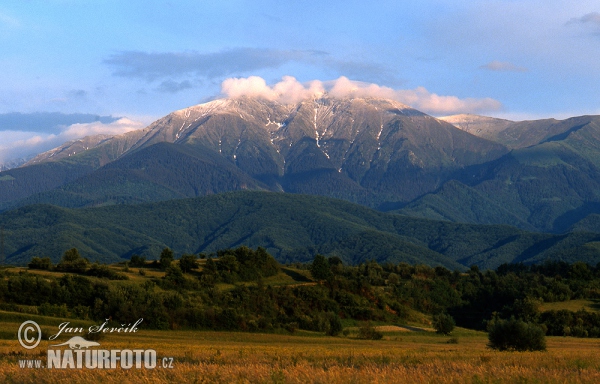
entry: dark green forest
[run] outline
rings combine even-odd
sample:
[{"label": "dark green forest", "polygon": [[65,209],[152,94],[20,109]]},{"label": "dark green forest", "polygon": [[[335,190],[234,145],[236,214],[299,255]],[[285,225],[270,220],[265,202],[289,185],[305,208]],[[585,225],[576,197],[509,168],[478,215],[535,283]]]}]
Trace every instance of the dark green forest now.
[{"label": "dark green forest", "polygon": [[137,205],[119,205],[81,209],[70,209],[47,205],[28,206],[0,214],[0,223],[4,236],[5,264],[24,265],[33,257],[48,257],[56,264],[65,250],[74,247],[85,257],[92,261],[111,263],[129,260],[134,253],[151,260],[157,259],[166,246],[178,254],[210,252],[241,246],[263,247],[281,263],[310,262],[316,253],[339,258],[347,265],[356,265],[371,260],[394,263],[425,264],[460,270],[476,265],[482,269],[495,268],[504,263],[522,262],[528,264],[550,260],[571,262],[583,261],[595,266],[600,260],[600,234],[588,232],[573,232],[559,235],[529,232],[505,225],[477,225],[413,218],[397,214],[380,212],[349,202],[324,197],[270,192],[242,191],[203,197]]},{"label": "dark green forest", "polygon": [[[310,263],[280,265],[262,248],[239,247],[210,254],[176,256],[168,247],[162,250],[160,260],[148,261],[136,254],[129,263],[120,267],[92,264],[74,248],[66,252],[59,263],[53,264],[49,259],[33,258],[28,270],[2,269],[0,284],[0,300],[3,310],[27,311],[44,315],[99,320],[111,317],[122,322],[132,322],[142,317],[148,327],[160,329],[205,329],[272,332],[293,332],[303,330],[336,334],[342,331],[341,322],[366,321],[390,324],[425,323],[433,316],[434,321],[453,320],[457,326],[483,331],[491,320],[511,319],[538,326],[548,335],[587,337],[600,337],[600,312],[587,310],[541,310],[543,303],[562,302],[577,299],[586,299],[596,302],[600,299],[600,265],[592,266],[582,262],[568,263],[557,261],[536,265],[504,264],[493,270],[481,271],[476,265],[464,272],[438,267],[369,261],[355,266],[345,265],[341,258],[316,255]],[[269,278],[286,275],[295,279],[293,284],[267,284]],[[135,268],[141,278],[134,281],[126,276]],[[149,276],[153,271],[161,271],[161,275]]]}]

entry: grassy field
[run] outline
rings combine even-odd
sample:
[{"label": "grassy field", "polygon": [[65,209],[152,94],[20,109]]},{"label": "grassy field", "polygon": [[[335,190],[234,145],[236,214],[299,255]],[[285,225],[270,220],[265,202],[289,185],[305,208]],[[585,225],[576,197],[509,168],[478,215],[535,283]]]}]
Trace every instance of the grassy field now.
[{"label": "grassy field", "polygon": [[580,299],[578,300],[572,300],[561,302],[543,303],[540,308],[541,311],[558,310],[567,310],[575,312],[579,310],[584,309],[591,312],[596,312],[600,311],[600,303],[596,300],[592,300]]},{"label": "grassy field", "polygon": [[[153,349],[157,351],[160,367],[163,357],[173,358],[173,368],[96,370],[82,369],[51,370],[47,369],[19,368],[19,359],[40,359],[46,364],[46,349],[52,343],[44,339],[37,348],[29,351],[22,348],[16,339],[16,332],[23,319],[30,318],[39,322],[44,331],[50,332],[63,320],[3,312],[0,317],[0,330],[5,339],[0,341],[0,383],[160,383],[164,382],[201,383],[502,383],[506,382],[527,383],[600,383],[600,341],[596,339],[549,338],[547,352],[496,352],[487,348],[487,334],[458,328],[451,336],[443,336],[430,332],[416,332],[391,326],[380,328],[385,334],[384,340],[375,341],[358,340],[351,337],[326,337],[316,333],[300,332],[295,335],[197,331],[150,331],[141,329],[138,333],[109,335],[99,341],[102,349]],[[90,322],[77,322],[83,327]],[[459,343],[449,343],[453,338]]]}]

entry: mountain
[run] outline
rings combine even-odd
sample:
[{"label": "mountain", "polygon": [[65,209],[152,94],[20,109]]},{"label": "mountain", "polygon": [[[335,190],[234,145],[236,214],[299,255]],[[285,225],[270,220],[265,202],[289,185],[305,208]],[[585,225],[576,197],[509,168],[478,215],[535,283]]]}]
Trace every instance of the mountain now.
[{"label": "mountain", "polygon": [[[600,213],[600,116],[582,116],[561,121],[517,122],[502,132],[513,132],[511,137],[521,140],[509,154],[486,164],[467,168],[451,182],[430,193],[416,199],[398,212],[415,216],[475,223],[502,223],[516,225],[522,228],[553,232],[562,232],[576,227],[578,221],[593,213]],[[465,200],[458,196],[469,196]]]},{"label": "mountain", "polygon": [[[0,184],[0,202],[6,207],[34,202],[59,204],[73,207],[196,196],[244,188],[315,194],[341,198],[371,206],[392,206],[408,202],[439,187],[457,171],[472,165],[482,164],[498,158],[509,151],[503,146],[477,137],[395,101],[369,98],[353,98],[341,99],[325,96],[288,105],[247,97],[217,100],[175,112],[155,122],[145,129],[76,148],[71,144],[39,156],[22,169],[54,162],[56,168],[79,167],[79,178],[43,188],[33,187],[31,181],[18,179],[25,177],[8,171],[0,176],[16,179],[10,189]],[[236,182],[218,182],[218,175],[208,181],[191,181],[181,171],[185,163],[170,162],[164,158],[170,151],[150,149],[160,143],[171,143],[180,149],[170,149],[195,159],[212,159],[210,175],[235,174]],[[169,182],[175,185],[189,184],[191,188],[167,188],[157,175],[172,172]],[[103,196],[98,193],[98,184],[111,184],[105,187],[116,192]],[[136,160],[125,160],[133,155]]]},{"label": "mountain", "polygon": [[[460,129],[482,138],[502,144],[515,149],[524,148],[552,141],[560,141],[567,138],[570,134],[589,126],[597,128],[600,123],[600,116],[579,116],[563,120],[547,119],[524,121],[513,121],[469,114],[456,115],[443,117],[439,119],[452,124]],[[599,136],[587,137],[594,143],[598,144]]]},{"label": "mountain", "polygon": [[40,155],[22,167],[0,172],[0,210],[33,204],[50,204],[74,208],[161,201],[241,190],[252,190],[319,195],[342,199],[370,207],[417,217],[476,224],[506,224],[526,230],[560,233],[577,228],[595,228],[586,217],[591,214],[600,214],[600,116],[582,116],[561,120],[512,121],[472,115],[460,115],[436,119],[395,101],[371,98],[335,98],[326,95],[292,104],[283,104],[258,98],[220,99],[174,112],[156,121],[144,129],[113,137],[93,137],[70,143]]},{"label": "mountain", "polygon": [[26,163],[29,160],[26,158],[14,158],[16,159],[11,159],[3,161],[0,164],[0,172],[3,171],[11,169],[16,168]]},{"label": "mountain", "polygon": [[195,198],[151,203],[79,209],[70,209],[47,205],[31,205],[0,214],[0,224],[4,232],[7,263],[25,263],[35,256],[49,256],[56,262],[65,250],[75,247],[87,258],[111,263],[136,253],[155,259],[164,247],[169,246],[179,255],[185,252],[209,252],[241,245],[264,247],[281,262],[310,261],[316,253],[340,257],[347,265],[366,261],[423,263],[462,270],[474,264],[484,268],[494,268],[505,262],[541,262],[548,259],[571,261],[582,260],[595,264],[600,261],[600,235],[580,232],[561,235],[533,233],[502,225],[473,225],[421,219],[377,211],[345,201],[325,197],[269,192],[241,191]]},{"label": "mountain", "polygon": [[499,138],[499,134],[515,123],[514,121],[489,117],[470,114],[459,114],[450,116],[440,117],[439,119],[449,123],[464,131],[485,139],[498,142],[503,141]]}]

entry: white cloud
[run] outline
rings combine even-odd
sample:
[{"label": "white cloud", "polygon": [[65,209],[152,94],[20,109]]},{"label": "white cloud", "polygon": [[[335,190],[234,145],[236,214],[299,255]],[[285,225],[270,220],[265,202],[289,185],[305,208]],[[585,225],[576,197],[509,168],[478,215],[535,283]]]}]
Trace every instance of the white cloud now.
[{"label": "white cloud", "polygon": [[336,80],[324,82],[317,80],[306,83],[302,83],[290,76],[286,76],[279,82],[272,86],[268,85],[264,79],[256,76],[245,78],[231,78],[222,82],[222,92],[226,97],[233,98],[244,96],[259,97],[283,103],[294,103],[304,99],[319,95],[326,92],[331,96],[338,98],[355,97],[364,97],[385,98],[395,100],[427,113],[435,115],[466,113],[480,113],[488,111],[499,111],[503,106],[499,101],[489,98],[478,99],[474,98],[461,98],[454,96],[444,96],[433,93],[422,87],[411,90],[396,90],[392,88],[371,83],[353,81],[345,77],[341,77]]},{"label": "white cloud", "polygon": [[0,162],[5,162],[13,159],[24,158],[49,150],[69,141],[78,139],[83,137],[103,134],[106,135],[116,135],[143,128],[145,125],[138,121],[131,120],[127,118],[122,118],[118,120],[107,124],[100,122],[74,124],[67,126],[63,126],[59,134],[41,134],[37,132],[11,131],[0,131],[0,137],[2,137],[2,144],[0,144]]},{"label": "white cloud", "polygon": [[492,61],[492,62],[486,64],[479,67],[482,69],[501,72],[527,72],[528,70],[527,68],[518,66],[509,62]]}]

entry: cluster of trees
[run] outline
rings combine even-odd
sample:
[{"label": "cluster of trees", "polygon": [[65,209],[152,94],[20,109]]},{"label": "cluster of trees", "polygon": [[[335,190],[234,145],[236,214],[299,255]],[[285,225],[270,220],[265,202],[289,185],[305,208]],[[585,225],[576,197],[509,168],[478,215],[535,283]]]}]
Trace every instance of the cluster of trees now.
[{"label": "cluster of trees", "polygon": [[264,248],[258,247],[256,251],[244,246],[234,249],[230,249],[218,251],[217,255],[219,262],[215,263],[212,258],[208,258],[202,272],[201,282],[206,286],[214,286],[215,283],[222,282],[233,284],[241,281],[254,281],[263,278],[273,276],[280,272],[280,268],[277,262],[272,256],[268,254]]},{"label": "cluster of trees", "polygon": [[29,269],[50,270],[83,274],[113,280],[124,280],[128,279],[126,275],[114,271],[104,264],[95,263],[91,264],[88,259],[81,257],[81,256],[76,248],[72,248],[64,253],[61,260],[58,264],[53,265],[50,258],[46,257],[42,258],[37,257],[33,257],[28,264]]},{"label": "cluster of trees", "polygon": [[[500,349],[542,349],[544,334],[585,337],[600,337],[600,314],[583,310],[575,312],[565,310],[541,312],[542,302],[561,301],[584,298],[600,300],[600,265],[593,267],[583,263],[548,262],[541,265],[504,264],[496,270],[481,271],[475,266],[466,272],[450,271],[445,268],[417,265],[368,262],[355,266],[347,266],[337,257],[326,258],[317,254],[311,264],[292,264],[284,271],[305,270],[314,278],[305,284],[274,286],[266,285],[263,279],[279,274],[283,268],[265,250],[241,247],[220,251],[212,258],[201,254],[202,264],[196,255],[182,255],[177,263],[171,249],[164,249],[159,260],[148,262],[141,256],[132,257],[129,266],[160,268],[166,272],[163,278],[147,278],[144,284],[118,284],[89,279],[83,275],[103,276],[108,267],[97,265],[82,267],[85,263],[75,250],[67,251],[59,264],[53,266],[47,260],[34,258],[29,267],[74,272],[80,275],[67,274],[59,278],[41,278],[34,274],[13,275],[5,271],[0,283],[0,300],[6,303],[36,305],[41,313],[100,319],[110,316],[123,322],[145,317],[148,325],[158,328],[193,328],[253,331],[283,329],[293,332],[297,329],[313,330],[335,335],[342,331],[341,323],[344,318],[362,322],[400,322],[420,319],[417,312],[431,315],[434,327],[440,334],[450,334],[456,325],[474,329],[489,330],[490,344]],[[530,342],[523,344],[511,344],[505,337],[507,330]],[[361,337],[377,339],[377,334],[366,326]],[[232,284],[225,289],[220,283]]]}]

